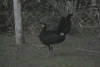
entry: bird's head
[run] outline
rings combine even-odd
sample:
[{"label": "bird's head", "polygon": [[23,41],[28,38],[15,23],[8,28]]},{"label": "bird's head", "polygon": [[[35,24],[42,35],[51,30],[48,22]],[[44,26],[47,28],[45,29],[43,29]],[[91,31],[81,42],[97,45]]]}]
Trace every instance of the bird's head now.
[{"label": "bird's head", "polygon": [[39,37],[43,36],[42,37],[46,34],[46,23],[43,23],[42,25],[42,29],[39,35],[37,36]]},{"label": "bird's head", "polygon": [[73,18],[73,14],[72,13],[67,15],[67,19],[69,19]]},{"label": "bird's head", "polygon": [[46,27],[47,26],[45,22],[44,24],[43,22],[42,27]]}]

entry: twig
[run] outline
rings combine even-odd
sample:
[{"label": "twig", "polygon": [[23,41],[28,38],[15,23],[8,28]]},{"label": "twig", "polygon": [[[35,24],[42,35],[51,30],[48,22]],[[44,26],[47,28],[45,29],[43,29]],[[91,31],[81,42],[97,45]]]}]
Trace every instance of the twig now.
[{"label": "twig", "polygon": [[13,12],[11,14],[9,18],[8,15],[8,11],[7,13],[7,19],[9,20],[10,24],[14,26],[14,25],[11,20],[12,16],[14,15]]},{"label": "twig", "polygon": [[31,44],[34,46],[41,47],[46,46],[44,45],[39,45]]},{"label": "twig", "polygon": [[81,48],[76,48],[76,50],[88,51],[89,52],[100,53],[100,52],[89,50]]}]

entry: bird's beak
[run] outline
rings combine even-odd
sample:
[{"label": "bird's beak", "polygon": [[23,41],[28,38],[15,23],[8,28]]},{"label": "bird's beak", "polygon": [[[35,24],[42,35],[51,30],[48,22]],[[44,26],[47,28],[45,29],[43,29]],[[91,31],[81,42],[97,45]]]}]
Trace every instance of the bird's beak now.
[{"label": "bird's beak", "polygon": [[45,25],[42,25],[42,27],[45,27]]},{"label": "bird's beak", "polygon": [[73,16],[70,17],[73,18]]}]

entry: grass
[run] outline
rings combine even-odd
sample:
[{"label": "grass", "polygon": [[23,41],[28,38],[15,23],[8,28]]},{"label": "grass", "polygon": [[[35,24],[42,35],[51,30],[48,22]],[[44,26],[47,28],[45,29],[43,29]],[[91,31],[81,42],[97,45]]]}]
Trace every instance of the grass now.
[{"label": "grass", "polygon": [[[48,58],[46,58],[40,57],[42,58],[38,58],[37,60],[26,61],[29,62],[26,64],[33,64],[34,63],[41,66],[42,67],[51,67],[55,66],[62,67],[67,67],[65,66],[70,67],[84,67],[84,64],[83,66],[80,64],[85,63],[86,63],[85,67],[94,67],[90,64],[93,62],[86,60],[88,59],[79,59],[75,57],[69,58],[65,57],[53,58],[52,60],[52,58],[48,60]],[[25,64],[25,61],[24,62]],[[22,64],[22,63],[21,62],[21,64]]]},{"label": "grass", "polygon": [[41,67],[51,67],[55,66],[60,67],[67,67],[65,66],[69,67],[84,67],[84,65],[82,66],[82,63],[86,64],[85,67],[94,67],[90,64],[92,64],[92,62],[87,60],[88,59],[79,59],[76,57],[66,58],[68,57],[61,57],[57,58],[53,58],[52,60],[52,58],[48,60],[48,58],[39,58],[38,60],[34,61],[35,60],[31,61],[32,63],[30,64],[35,63],[39,64]]},{"label": "grass", "polygon": [[[0,59],[3,59],[9,54],[7,50],[6,49],[6,45],[1,42],[4,40],[0,39],[0,52],[1,56],[0,54]],[[3,37],[1,36],[0,36],[1,38]]]},{"label": "grass", "polygon": [[[76,39],[73,39],[67,42],[66,40],[66,44],[63,45],[67,48],[65,49],[69,49],[80,48],[87,48],[88,46],[87,44],[87,40],[84,40],[84,42],[81,41],[81,39],[79,43],[78,38],[74,38]],[[84,39],[85,39],[85,38],[84,37]]]},{"label": "grass", "polygon": [[0,34],[0,67],[10,67],[8,65],[4,64],[1,65],[1,60],[5,59],[9,53],[6,49],[6,45],[5,45],[1,42],[3,42],[2,36]]},{"label": "grass", "polygon": [[[86,43],[89,41],[91,42],[92,40],[91,41],[86,38],[68,38],[62,43],[55,45],[53,45],[54,48],[52,56],[46,57],[45,57],[48,53],[48,48],[46,47],[36,47],[32,45],[27,45],[27,44],[23,46],[12,46],[14,45],[13,41],[12,43],[7,43],[10,42],[10,38],[12,40],[13,37],[9,37],[7,41],[6,39],[8,38],[5,38],[4,44],[3,42],[0,46],[0,62],[2,62],[2,63],[0,66],[1,67],[34,67],[32,66],[37,67],[95,67],[95,65],[97,65],[96,67],[99,67],[100,66],[99,61],[100,63],[100,53],[94,53],[86,51],[76,50],[74,49],[79,48],[89,49],[88,48],[92,49],[94,48],[90,47],[91,45],[92,47],[91,43],[90,46]],[[37,40],[33,40],[35,39],[39,40],[37,38],[32,38],[34,39],[27,39],[25,40],[30,40],[28,41],[35,43],[33,42]],[[99,49],[97,48],[96,48],[94,44],[93,46],[95,47],[94,49]],[[39,43],[39,42],[38,40],[38,45]],[[4,63],[6,63],[6,64],[2,64]],[[34,37],[33,35],[32,37]]]}]

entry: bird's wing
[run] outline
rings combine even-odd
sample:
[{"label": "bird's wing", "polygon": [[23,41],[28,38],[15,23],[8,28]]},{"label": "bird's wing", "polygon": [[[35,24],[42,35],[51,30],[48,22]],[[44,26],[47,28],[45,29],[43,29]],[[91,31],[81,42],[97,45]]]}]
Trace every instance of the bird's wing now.
[{"label": "bird's wing", "polygon": [[56,33],[57,31],[58,26],[57,26],[53,27],[53,28],[46,31],[46,32],[50,34],[51,33]]},{"label": "bird's wing", "polygon": [[53,34],[49,35],[48,35],[43,38],[44,42],[48,44],[54,44],[62,42],[65,38],[64,36]]}]

